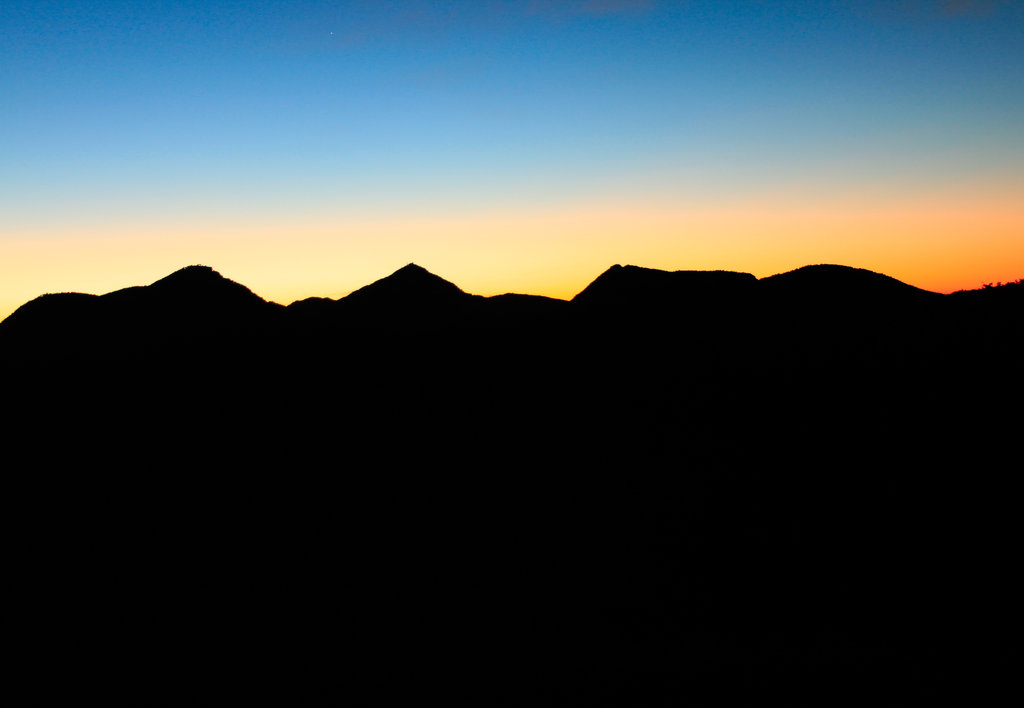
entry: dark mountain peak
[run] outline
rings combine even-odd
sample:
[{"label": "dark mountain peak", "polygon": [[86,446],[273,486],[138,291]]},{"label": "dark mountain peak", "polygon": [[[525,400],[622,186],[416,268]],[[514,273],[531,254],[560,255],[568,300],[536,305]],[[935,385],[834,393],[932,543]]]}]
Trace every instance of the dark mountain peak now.
[{"label": "dark mountain peak", "polygon": [[153,283],[153,285],[186,283],[209,282],[219,282],[227,279],[211,267],[203,265],[191,265],[182,268],[159,280]]},{"label": "dark mountain peak", "polygon": [[211,267],[203,265],[192,265],[180,269],[144,288],[128,288],[109,295],[114,296],[135,296],[169,298],[180,301],[200,301],[212,306],[225,302],[236,303],[268,304],[265,300],[254,293],[247,287],[225,277]]},{"label": "dark mountain peak", "polygon": [[668,271],[637,266],[616,264],[611,267],[573,298],[573,302],[581,302],[587,304],[644,304],[653,305],[675,303],[682,299],[720,298],[744,292],[757,282],[753,274],[727,271]]},{"label": "dark mountain peak", "polygon": [[211,267],[202,265],[192,265],[180,269],[152,283],[149,287],[155,289],[182,289],[220,287],[230,284],[236,286],[245,287],[226,278]]},{"label": "dark mountain peak", "polygon": [[411,275],[422,276],[431,276],[433,275],[426,269],[414,263],[410,263],[395,271],[394,275],[413,276]]},{"label": "dark mountain peak", "polygon": [[426,269],[414,263],[409,263],[388,276],[375,283],[392,282],[400,282],[431,285],[437,287],[444,287],[448,289],[454,289],[462,292],[457,286],[432,273]]},{"label": "dark mountain peak", "polygon": [[459,287],[415,264],[410,263],[386,277],[376,281],[353,292],[341,300],[349,302],[392,302],[407,301],[411,304],[426,302],[447,301],[473,297],[462,291]]},{"label": "dark mountain peak", "polygon": [[883,278],[891,280],[896,280],[884,275],[866,269],[836,264],[813,264],[800,267],[791,271],[762,278],[763,281],[776,281],[784,279],[801,279],[808,280],[817,279],[824,280],[847,279],[872,279]]},{"label": "dark mountain peak", "polygon": [[865,269],[833,264],[818,264],[805,266],[792,271],[767,277],[760,280],[761,287],[774,294],[784,295],[822,297],[834,299],[853,298],[868,298],[916,295],[936,295],[910,285],[889,276]]}]

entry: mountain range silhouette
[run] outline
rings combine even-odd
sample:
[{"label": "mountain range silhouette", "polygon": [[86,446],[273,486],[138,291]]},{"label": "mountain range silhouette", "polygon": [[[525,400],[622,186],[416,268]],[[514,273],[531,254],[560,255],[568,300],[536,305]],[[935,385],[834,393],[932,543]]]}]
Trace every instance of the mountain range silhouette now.
[{"label": "mountain range silhouette", "polygon": [[[574,310],[627,310],[636,317],[681,308],[706,315],[727,306],[800,301],[814,307],[902,302],[909,297],[938,296],[868,270],[832,265],[809,266],[759,280],[750,274],[725,271],[666,271],[634,266],[612,266],[572,299],[573,310],[558,299],[511,294],[486,298],[465,293],[459,287],[412,263],[392,274],[337,300],[313,297],[294,302],[287,307],[268,302],[207,266],[188,266],[148,286],[135,286],[99,296],[76,293],[47,294],[28,302],[0,323],[0,343],[8,355],[30,345],[32,357],[82,355],[72,343],[120,336],[163,335],[169,327],[181,333],[215,337],[225,329],[232,335],[280,326],[290,319],[319,329],[347,319],[361,327],[393,325],[397,317],[405,326],[416,326],[425,317],[441,318],[443,323],[482,324],[489,316],[522,319],[534,315],[569,317]],[[105,356],[115,354],[108,342],[98,343]]]},{"label": "mountain range silhouette", "polygon": [[[10,563],[18,654],[74,678],[76,690],[127,703],[286,701],[469,705],[736,705],[781,701],[789,705],[914,705],[978,693],[1013,675],[1019,494],[1017,480],[1024,331],[1019,283],[941,296],[866,270],[822,264],[760,279],[745,273],[611,267],[569,301],[519,294],[480,297],[413,264],[344,297],[273,304],[204,265],[187,267],[153,283],[101,295],[50,294],[31,300],[0,324],[5,411],[5,471],[15,549]],[[36,702],[57,702],[60,687],[38,681]]]}]

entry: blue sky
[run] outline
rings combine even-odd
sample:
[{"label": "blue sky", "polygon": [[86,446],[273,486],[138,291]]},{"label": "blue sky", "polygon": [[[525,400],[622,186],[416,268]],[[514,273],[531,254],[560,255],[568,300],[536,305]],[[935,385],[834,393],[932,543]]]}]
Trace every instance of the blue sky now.
[{"label": "blue sky", "polygon": [[[319,2],[59,2],[6,0],[0,8],[0,243],[63,239],[87,239],[118,224],[183,223],[244,250],[248,222],[301,224],[311,213],[329,221],[513,210],[525,213],[591,204],[667,208],[765,198],[779,190],[809,203],[863,193],[882,196],[965,193],[1014,197],[1024,180],[1024,3],[948,1],[754,2],[567,0]],[[380,252],[367,263],[367,275],[390,257],[402,266],[403,254]],[[671,249],[660,262],[643,265],[674,267]],[[1022,248],[1004,257],[1020,268]],[[342,238],[329,257],[345,254]]]}]

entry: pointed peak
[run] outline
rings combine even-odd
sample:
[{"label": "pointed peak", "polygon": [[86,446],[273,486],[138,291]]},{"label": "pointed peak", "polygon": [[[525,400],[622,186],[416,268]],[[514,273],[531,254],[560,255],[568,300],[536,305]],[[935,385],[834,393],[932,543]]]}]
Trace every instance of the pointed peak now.
[{"label": "pointed peak", "polygon": [[414,263],[410,263],[394,272],[395,274],[404,273],[410,273],[431,274],[426,269]]},{"label": "pointed peak", "polygon": [[444,299],[470,297],[456,285],[430,272],[417,264],[410,263],[391,274],[351,293],[344,300],[354,301],[370,299],[381,301],[401,301],[411,298]]},{"label": "pointed peak", "polygon": [[437,282],[448,283],[444,279],[432,273],[426,269],[414,263],[409,263],[377,282],[388,281],[419,282]]}]

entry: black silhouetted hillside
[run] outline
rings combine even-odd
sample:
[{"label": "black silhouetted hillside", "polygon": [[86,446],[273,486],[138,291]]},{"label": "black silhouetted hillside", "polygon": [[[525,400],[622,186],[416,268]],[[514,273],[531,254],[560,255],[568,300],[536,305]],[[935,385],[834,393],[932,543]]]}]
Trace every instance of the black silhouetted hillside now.
[{"label": "black silhouetted hillside", "polygon": [[494,325],[508,324],[512,323],[522,326],[553,324],[563,322],[569,317],[572,309],[568,301],[542,296],[509,293],[488,297],[483,311],[487,320],[492,320]]},{"label": "black silhouetted hillside", "polygon": [[713,305],[722,300],[751,296],[757,280],[752,274],[723,271],[666,271],[627,265],[614,265],[573,298],[574,303],[595,307],[602,306],[656,308],[679,306],[700,307],[706,305]]},{"label": "black silhouetted hillside", "polygon": [[900,302],[911,297],[935,297],[934,293],[917,288],[885,275],[862,269],[838,265],[810,265],[788,272],[767,277],[760,280],[759,288],[768,296],[817,303],[825,302],[831,304],[841,303],[870,304],[881,302]]},{"label": "black silhouetted hillside", "polygon": [[1012,465],[1019,439],[1020,416],[1004,405],[1024,393],[1019,364],[1024,328],[1016,305],[991,307],[991,296],[929,296],[875,273],[822,265],[758,281],[749,275],[612,268],[570,302],[520,295],[478,298],[414,265],[345,298],[274,305],[207,269],[188,268],[151,285],[99,296],[67,294],[38,297],[0,324],[6,428],[4,449],[14,557],[7,562],[18,654],[67,678],[35,683],[39,703],[66,689],[120,703],[238,702],[562,706],[762,705],[917,705],[977,693],[1012,675],[1019,495]]},{"label": "black silhouetted hillside", "polygon": [[[184,268],[153,283],[145,289],[146,296],[169,307],[202,309],[215,308],[225,311],[243,312],[247,308],[253,311],[265,309],[266,302],[243,285],[225,278],[208,266],[196,265]],[[126,296],[136,290],[129,288],[112,294]]]},{"label": "black silhouetted hillside", "polygon": [[42,335],[47,332],[67,334],[78,330],[80,323],[92,317],[98,307],[98,296],[90,294],[76,293],[54,293],[41,295],[22,306],[0,323],[5,345],[9,347],[16,347],[22,343],[18,340],[28,340]]},{"label": "black silhouetted hillside", "polygon": [[182,354],[185,348],[201,347],[200,356],[217,355],[217,349],[250,345],[253,337],[262,337],[283,310],[282,306],[264,300],[244,286],[225,278],[207,266],[188,266],[147,286],[130,287],[100,296],[71,293],[41,296],[25,305],[0,324],[0,339],[14,354],[32,358],[74,359],[80,357],[117,360],[127,358]]},{"label": "black silhouetted hillside", "polygon": [[990,304],[1012,304],[1019,305],[1024,299],[1024,279],[1004,283],[989,283],[978,289],[957,291],[951,294],[953,298],[961,299],[966,301],[975,300],[985,300]]},{"label": "black silhouetted hillside", "polygon": [[402,327],[420,330],[464,323],[478,308],[482,298],[465,293],[455,285],[429,272],[416,264],[408,264],[392,274],[337,300],[312,298],[294,303],[287,308],[298,317],[319,330],[326,323],[359,328]]},{"label": "black silhouetted hillside", "polygon": [[115,317],[122,315],[142,318],[134,324],[145,323],[146,319],[171,318],[178,324],[186,326],[191,322],[203,327],[218,324],[229,324],[225,320],[254,321],[263,316],[271,316],[280,310],[282,306],[264,300],[243,285],[225,278],[208,266],[195,265],[184,268],[147,286],[126,288],[102,296],[99,303]]},{"label": "black silhouetted hillside", "polygon": [[371,284],[358,289],[342,299],[351,303],[370,303],[374,305],[413,306],[437,303],[460,302],[472,297],[468,295],[455,285],[429,272],[416,264],[410,264]]}]

